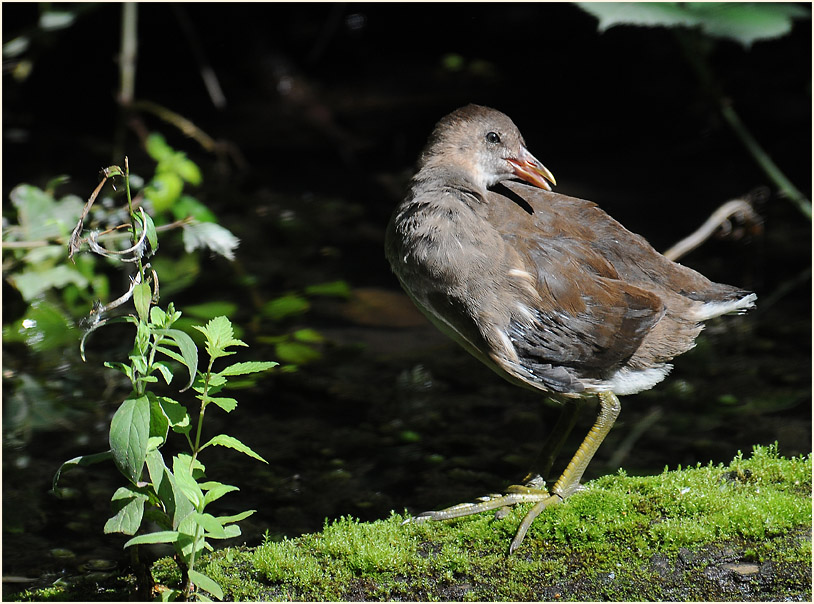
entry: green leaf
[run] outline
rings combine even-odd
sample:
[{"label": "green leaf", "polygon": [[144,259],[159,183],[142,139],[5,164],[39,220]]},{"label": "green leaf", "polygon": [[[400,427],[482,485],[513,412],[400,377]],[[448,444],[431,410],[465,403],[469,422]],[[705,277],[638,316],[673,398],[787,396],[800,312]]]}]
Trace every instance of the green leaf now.
[{"label": "green leaf", "polygon": [[640,3],[632,2],[578,2],[576,6],[599,19],[598,30],[601,32],[619,25],[654,26],[695,26],[698,22],[697,17],[674,2],[644,2]]},{"label": "green leaf", "polygon": [[163,346],[156,346],[156,351],[161,353],[178,362],[183,365],[184,361],[183,357],[178,353],[171,349],[169,349]]},{"label": "green leaf", "polygon": [[242,362],[236,363],[227,367],[218,373],[222,376],[229,376],[244,375],[252,373],[256,373],[266,371],[279,365],[279,363],[271,361],[265,362]]},{"label": "green leaf", "polygon": [[204,327],[196,326],[197,330],[205,335],[207,342],[207,349],[209,353],[213,357],[222,352],[228,347],[237,345],[240,346],[247,346],[244,342],[234,338],[234,331],[231,323],[227,317],[223,316],[219,316],[210,320]]},{"label": "green leaf", "polygon": [[170,426],[174,431],[184,433],[189,431],[190,423],[190,417],[185,407],[181,404],[171,398],[160,396],[158,400],[161,407],[170,424]]},{"label": "green leaf", "polygon": [[316,330],[308,328],[304,328],[296,331],[292,334],[295,340],[306,343],[320,343],[325,340],[324,336]]},{"label": "green leaf", "polygon": [[202,182],[202,175],[198,166],[191,160],[190,160],[183,155],[175,162],[174,166],[176,173],[185,181],[196,186]]},{"label": "green leaf", "polygon": [[30,241],[45,240],[64,236],[70,233],[76,224],[84,206],[84,201],[74,195],[69,195],[57,201],[52,195],[32,185],[22,184],[13,188],[9,195],[10,200],[17,210],[18,225],[3,228],[3,240]]},{"label": "green leaf", "polygon": [[195,570],[188,570],[189,577],[193,584],[209,593],[219,600],[223,600],[224,596],[222,589],[216,582],[207,576]]},{"label": "green leaf", "polygon": [[147,494],[130,486],[118,488],[112,498],[112,504],[114,515],[105,523],[104,530],[105,534],[117,532],[132,535],[136,533],[140,527],[144,511],[144,505],[148,498]]},{"label": "green leaf", "polygon": [[198,484],[192,475],[189,463],[190,457],[186,455],[178,455],[173,460],[173,474],[178,487],[187,499],[193,504],[196,509],[200,509],[204,499],[204,496]]},{"label": "green leaf", "polygon": [[[150,255],[154,254],[158,249],[158,243],[155,225],[150,215],[145,212],[136,215],[136,219],[140,224],[143,217],[144,223],[141,227],[142,229],[146,230],[146,236],[150,249]],[[137,232],[137,237],[140,238],[140,233]]]},{"label": "green leaf", "polygon": [[205,320],[208,320],[220,315],[227,316],[235,314],[238,307],[235,303],[227,301],[214,301],[195,305],[184,305],[184,314]]},{"label": "green leaf", "polygon": [[214,437],[201,447],[201,450],[211,445],[216,445],[231,448],[243,453],[264,463],[269,463],[250,448],[237,439],[233,437],[223,434],[221,434]]},{"label": "green leaf", "polygon": [[195,513],[194,518],[196,522],[208,533],[208,537],[221,539],[226,538],[223,528],[222,523],[212,515],[207,513]]},{"label": "green leaf", "polygon": [[176,531],[158,531],[132,538],[125,543],[123,547],[126,548],[133,545],[144,544],[173,543],[177,541],[179,537],[179,533]]},{"label": "green leaf", "polygon": [[168,602],[180,601],[182,593],[181,591],[174,589],[163,589],[159,591],[157,597],[160,599],[157,601]]},{"label": "green leaf", "polygon": [[[219,483],[214,483],[214,486],[208,489],[205,495],[204,504],[205,507],[214,501],[231,492],[239,491],[239,488],[231,485],[227,485]],[[204,489],[204,485],[200,486]]]},{"label": "green leaf", "polygon": [[172,381],[173,375],[171,368],[166,364],[162,362],[156,362],[153,364],[153,368],[159,370],[159,371],[164,379],[165,383],[169,385]]},{"label": "green leaf", "polygon": [[208,400],[209,403],[213,403],[228,413],[232,411],[237,407],[238,403],[235,398],[223,397],[209,397]]},{"label": "green leaf", "polygon": [[[142,524],[151,523],[160,527],[156,530],[173,530],[172,521],[164,510],[156,505],[149,505],[145,506]],[[153,501],[154,504],[158,502]]]},{"label": "green leaf", "polygon": [[[221,391],[227,382],[226,378],[217,373],[209,374],[209,384],[208,393],[210,397],[215,394]],[[197,392],[202,395],[205,389],[205,376],[203,374],[199,373],[194,384],[193,389]],[[197,396],[197,398],[202,400],[202,396]]]},{"label": "green leaf", "polygon": [[181,330],[175,329],[163,329],[154,331],[156,334],[162,336],[179,347],[180,355],[162,346],[156,347],[159,351],[187,367],[190,377],[188,384],[181,390],[182,392],[188,389],[192,385],[197,371],[198,361],[198,351],[194,342],[190,336]]},{"label": "green leaf", "polygon": [[207,249],[229,260],[234,260],[234,252],[241,241],[228,230],[218,224],[211,222],[199,222],[201,223],[184,224],[183,229],[183,240],[186,252],[190,253],[201,248]]},{"label": "green leaf", "polygon": [[145,147],[148,154],[151,158],[157,162],[169,159],[173,155],[174,151],[167,143],[165,138],[161,134],[155,133],[150,133],[145,142]]},{"label": "green leaf", "polygon": [[129,358],[131,362],[133,369],[140,375],[144,376],[148,373],[147,361],[145,357],[141,355],[130,355]]},{"label": "green leaf", "polygon": [[212,549],[208,542],[203,537],[196,540],[194,536],[198,530],[198,525],[195,521],[192,514],[184,520],[179,527],[180,536],[175,546],[176,550],[184,561],[189,563],[193,552],[197,554],[205,549]]},{"label": "green leaf", "polygon": [[18,273],[11,273],[7,277],[10,282],[20,293],[25,301],[30,302],[51,288],[61,289],[70,284],[76,285],[79,289],[83,290],[87,288],[89,283],[88,279],[75,268],[66,263],[53,267],[44,268],[36,266]]},{"label": "green leaf", "polygon": [[150,325],[157,328],[163,328],[167,327],[167,313],[162,309],[158,306],[153,306],[150,310]]},{"label": "green leaf", "polygon": [[231,539],[237,537],[241,535],[241,530],[239,526],[233,524],[231,525],[224,526],[224,533],[226,539]]},{"label": "green leaf", "polygon": [[76,341],[77,333],[72,320],[57,306],[42,299],[37,299],[31,304],[23,318],[3,330],[3,341],[8,342],[12,341],[23,342],[34,351],[39,353],[45,351],[72,345]]},{"label": "green leaf", "polygon": [[308,295],[337,297],[346,298],[350,297],[351,289],[347,282],[340,280],[312,285],[306,287],[304,292]]},{"label": "green leaf", "polygon": [[[173,205],[172,210],[173,215],[176,220],[181,220],[188,217],[194,218],[197,222],[204,223],[204,222],[213,223],[217,223],[217,216],[207,207],[197,199],[188,195],[182,195],[180,199]],[[222,313],[226,315],[232,313]]]},{"label": "green leaf", "polygon": [[105,452],[75,457],[63,463],[57,471],[53,479],[52,489],[57,492],[57,485],[62,473],[76,467],[86,467],[98,463],[112,459],[112,455],[111,451],[105,451]]},{"label": "green leaf", "polygon": [[309,310],[311,304],[304,297],[294,294],[290,294],[270,301],[263,306],[261,310],[262,314],[276,321],[294,315],[303,313]]},{"label": "green leaf", "polygon": [[149,310],[152,299],[152,290],[150,284],[146,282],[141,282],[134,287],[133,294],[133,301],[139,317],[142,321],[146,322],[149,321]]},{"label": "green leaf", "polygon": [[137,483],[140,479],[146,456],[150,427],[150,402],[146,396],[141,396],[137,398],[125,400],[115,413],[111,421],[109,440],[114,461],[119,471],[133,483]]},{"label": "green leaf", "polygon": [[146,457],[146,463],[151,483],[156,493],[158,493],[161,484],[164,479],[164,473],[167,469],[161,452],[157,450],[150,450]]},{"label": "green leaf", "polygon": [[322,353],[309,345],[304,343],[292,341],[278,343],[275,347],[276,354],[283,362],[298,364],[303,364],[317,360],[321,358]]},{"label": "green leaf", "polygon": [[157,396],[148,391],[147,395],[150,401],[150,438],[159,438],[162,445],[166,440],[169,429],[169,421],[162,408]]},{"label": "green leaf", "polygon": [[791,3],[758,3],[696,2],[687,4],[687,8],[699,17],[701,30],[709,36],[733,40],[748,48],[753,42],[782,37],[791,31],[794,19],[810,17],[809,13],[802,7]]},{"label": "green leaf", "polygon": [[756,41],[780,37],[790,32],[795,18],[810,18],[810,13],[800,6],[792,3],[766,2],[755,3],[743,2],[699,2],[687,3],[665,2],[584,2],[576,5],[599,20],[598,29],[602,31],[621,25],[679,27],[696,27],[709,36],[731,40],[748,47]]},{"label": "green leaf", "polygon": [[222,516],[218,519],[225,525],[230,523],[234,523],[239,522],[255,513],[257,510],[249,510],[230,516]]},{"label": "green leaf", "polygon": [[156,174],[150,182],[143,190],[144,196],[152,203],[152,207],[155,212],[159,214],[168,211],[180,197],[183,190],[184,184],[182,178],[178,175],[172,172],[162,172]]},{"label": "green leaf", "polygon": [[171,520],[172,528],[177,530],[180,525],[189,515],[195,511],[193,505],[178,486],[172,473],[166,466],[163,457],[159,451],[155,450],[148,453],[147,464],[154,490],[161,501],[167,514]]}]

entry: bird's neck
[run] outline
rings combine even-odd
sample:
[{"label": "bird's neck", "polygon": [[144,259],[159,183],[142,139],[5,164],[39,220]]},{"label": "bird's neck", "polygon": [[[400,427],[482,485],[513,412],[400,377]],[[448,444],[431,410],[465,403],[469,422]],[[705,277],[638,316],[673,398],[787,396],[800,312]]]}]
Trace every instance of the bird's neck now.
[{"label": "bird's neck", "polygon": [[426,162],[413,178],[411,186],[412,198],[422,197],[427,194],[436,194],[442,192],[453,192],[467,203],[480,205],[485,203],[487,198],[487,189],[485,183],[479,183],[474,181],[471,176],[471,172],[453,165],[438,165],[431,162]]}]

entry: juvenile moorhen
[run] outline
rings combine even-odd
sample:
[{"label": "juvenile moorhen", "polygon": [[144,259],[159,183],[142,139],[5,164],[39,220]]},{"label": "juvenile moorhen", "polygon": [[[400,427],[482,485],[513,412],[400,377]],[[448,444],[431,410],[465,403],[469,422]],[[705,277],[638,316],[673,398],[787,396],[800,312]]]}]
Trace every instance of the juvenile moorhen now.
[{"label": "juvenile moorhen", "polygon": [[585,469],[621,410],[617,395],[633,394],[650,388],[664,379],[671,368],[667,361],[693,347],[703,321],[727,313],[739,313],[754,306],[756,295],[731,286],[714,283],[695,271],[666,259],[641,237],[630,232],[593,203],[551,192],[554,177],[527,149],[518,128],[505,114],[484,106],[468,105],[439,120],[422,154],[408,196],[395,210],[386,234],[386,256],[408,296],[437,327],[509,382],[539,391],[563,404],[594,395],[601,401],[598,418],[560,478],[549,491],[536,482],[508,487],[506,494],[419,515],[415,520],[448,519],[525,502],[536,502],[522,522],[510,547],[510,554],[519,546],[532,522],[546,506],[559,503],[576,491]]}]

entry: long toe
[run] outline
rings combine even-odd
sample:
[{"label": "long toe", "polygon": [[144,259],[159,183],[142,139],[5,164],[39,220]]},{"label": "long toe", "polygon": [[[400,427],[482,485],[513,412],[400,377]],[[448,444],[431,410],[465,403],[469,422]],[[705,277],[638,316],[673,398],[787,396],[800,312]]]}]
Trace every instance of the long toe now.
[{"label": "long toe", "polygon": [[[537,503],[549,499],[551,495],[546,489],[527,485],[510,485],[504,495],[493,494],[482,497],[476,502],[468,502],[459,504],[437,511],[426,511],[404,522],[422,522],[428,520],[448,520],[512,506],[522,503],[531,502]],[[536,485],[541,484],[537,481]]]}]

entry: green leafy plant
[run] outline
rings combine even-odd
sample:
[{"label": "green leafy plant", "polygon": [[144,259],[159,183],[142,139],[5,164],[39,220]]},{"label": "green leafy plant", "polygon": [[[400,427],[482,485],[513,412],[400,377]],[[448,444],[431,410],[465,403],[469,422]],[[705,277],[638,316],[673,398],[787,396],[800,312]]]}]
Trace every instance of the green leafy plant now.
[{"label": "green leafy plant", "polygon": [[[203,327],[194,326],[203,335],[208,362],[205,370],[199,371],[198,350],[191,336],[173,326],[182,317],[171,302],[165,311],[158,306],[158,276],[147,261],[158,246],[155,224],[143,208],[134,209],[131,198],[128,167],[125,159],[125,170],[113,165],[104,171],[105,179],[123,178],[130,217],[130,248],[114,252],[102,247],[93,232],[83,238],[83,223],[81,218],[70,238],[70,257],[86,245],[100,255],[119,255],[122,260],[137,266],[129,290],[117,300],[106,305],[97,302],[86,322],[87,329],[79,346],[83,354],[88,335],[106,324],[121,322],[132,324],[136,330],[134,345],[126,362],[105,362],[105,366],[120,371],[131,382],[132,390],[111,419],[108,451],[74,458],[64,463],[54,478],[54,491],[62,472],[74,466],[83,466],[111,459],[128,482],[114,493],[112,500],[114,515],[105,523],[104,532],[136,535],[147,519],[160,529],[135,536],[124,544],[125,549],[144,544],[166,543],[173,545],[183,578],[181,589],[161,592],[164,599],[195,597],[200,600],[223,597],[222,589],[217,583],[196,569],[196,563],[203,549],[213,549],[208,540],[233,538],[241,534],[237,523],[252,514],[251,510],[228,516],[214,516],[208,509],[213,502],[239,488],[206,478],[204,465],[198,457],[209,446],[228,447],[265,463],[263,458],[236,438],[223,433],[203,441],[203,422],[207,408],[213,405],[227,412],[235,411],[237,400],[219,395],[231,378],[264,371],[276,366],[277,362],[237,362],[215,371],[215,361],[234,354],[234,347],[246,347],[245,343],[235,337],[232,323],[224,316],[215,317]],[[183,403],[151,391],[151,387],[161,379],[169,386],[179,368],[189,377],[182,393],[191,387],[197,400],[198,413],[192,416]],[[168,462],[162,452],[170,433],[183,435],[190,452],[176,454]],[[108,312],[131,299],[136,313],[108,318]],[[140,585],[140,595],[150,595],[152,579],[147,569],[141,573],[148,585]],[[87,204],[92,205],[100,184]]]},{"label": "green leafy plant", "polygon": [[[64,176],[52,180],[44,189],[28,184],[17,185],[10,193],[11,204],[3,231],[4,265],[5,278],[19,292],[26,303],[41,302],[47,297],[48,305],[65,316],[66,325],[72,316],[79,316],[93,299],[106,298],[110,288],[108,277],[92,255],[73,257],[74,263],[66,263],[68,239],[76,224],[89,222],[98,233],[91,241],[109,246],[103,256],[115,258],[121,256],[121,250],[111,251],[118,243],[126,241],[127,235],[120,232],[118,225],[126,216],[112,196],[102,195],[99,203],[84,204],[80,198],[71,194],[58,197],[56,189],[70,179]],[[155,233],[181,229],[185,251],[189,253],[204,248],[232,260],[239,241],[232,233],[217,223],[216,216],[196,198],[184,191],[185,185],[199,185],[202,180],[200,168],[182,152],[172,149],[160,134],[153,133],[146,137],[145,147],[148,153],[156,162],[155,173],[140,189],[132,203],[137,207],[146,206],[151,216],[155,216]],[[25,339],[18,326],[4,332],[4,338]],[[192,274],[197,273],[181,259],[179,272]],[[130,175],[130,186],[143,183],[143,179]],[[94,200],[101,192],[95,191]],[[61,300],[55,293],[62,292]]]},{"label": "green leafy plant", "polygon": [[[111,284],[115,282],[122,251],[131,245],[130,234],[119,227],[128,217],[127,205],[120,203],[124,192],[107,187],[94,192],[95,203],[89,204],[75,194],[62,192],[70,178],[60,175],[41,187],[26,183],[15,186],[9,194],[10,202],[3,207],[3,277],[20,296],[9,296],[4,310],[3,341],[8,361],[4,366],[5,385],[16,394],[10,409],[5,409],[4,438],[27,435],[43,426],[37,419],[43,413],[65,416],[83,405],[83,397],[66,396],[59,381],[42,379],[67,359],[73,360],[79,322],[93,301],[109,299]],[[156,163],[154,175],[145,179],[130,173],[129,183],[135,194],[132,200],[134,208],[143,207],[155,222],[155,231],[174,253],[154,258],[153,265],[166,285],[161,293],[175,293],[193,285],[202,273],[203,256],[197,250],[203,248],[231,260],[239,239],[218,223],[215,215],[194,196],[194,186],[202,181],[200,168],[183,153],[170,147],[159,133],[145,136],[144,147]],[[95,232],[93,243],[105,247],[105,254],[75,254],[68,263],[68,244],[73,228],[81,222],[89,232]],[[161,197],[160,179],[181,179],[182,187],[176,198]],[[43,396],[35,396],[28,386],[39,381]],[[185,309],[185,317],[175,326],[188,328],[190,313]],[[31,370],[34,364],[40,365],[38,373]],[[207,320],[217,315],[211,315],[197,318]]]},{"label": "green leafy plant", "polygon": [[807,219],[812,219],[811,203],[776,164],[766,150],[762,147],[735,110],[735,104],[724,92],[712,69],[710,55],[715,40],[726,40],[738,43],[748,49],[755,42],[779,38],[791,32],[795,20],[810,18],[810,11],[797,3],[763,2],[578,2],[576,5],[599,20],[598,27],[599,32],[618,26],[668,27],[672,29],[689,63],[697,75],[703,89],[710,97],[726,123],[766,176],[774,185],[780,194],[794,204]]},{"label": "green leafy plant", "polygon": [[753,42],[781,37],[790,33],[794,19],[809,17],[809,13],[797,3],[702,2],[612,2],[602,3],[578,2],[578,6],[599,19],[598,29],[602,31],[620,25],[678,27],[696,28],[708,36],[735,41],[748,48]]}]

